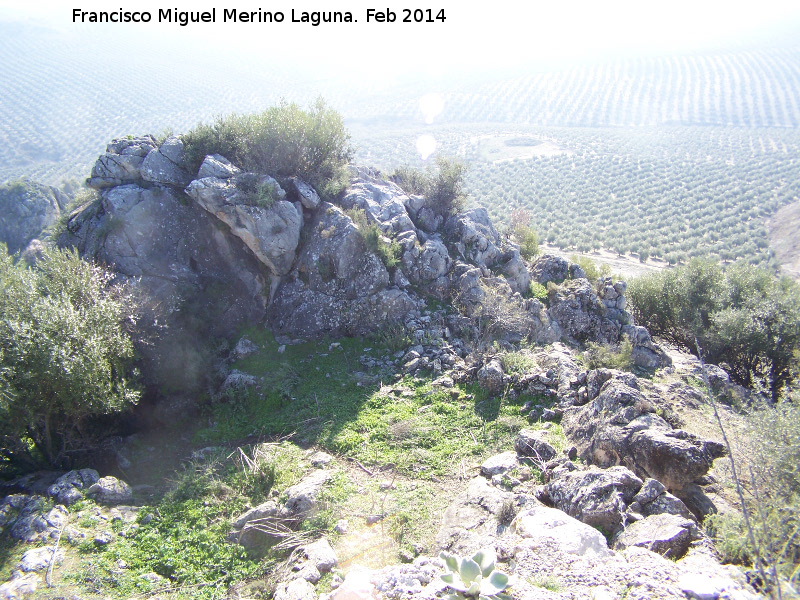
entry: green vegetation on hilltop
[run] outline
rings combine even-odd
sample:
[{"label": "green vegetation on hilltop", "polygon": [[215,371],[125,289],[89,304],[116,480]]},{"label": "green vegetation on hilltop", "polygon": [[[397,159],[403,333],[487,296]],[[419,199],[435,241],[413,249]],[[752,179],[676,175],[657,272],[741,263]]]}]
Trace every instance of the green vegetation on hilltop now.
[{"label": "green vegetation on hilltop", "polygon": [[464,176],[467,171],[467,165],[461,161],[439,155],[435,160],[436,168],[430,167],[423,171],[409,167],[399,167],[391,177],[408,193],[426,196],[426,206],[436,214],[445,217],[460,212],[465,206],[467,195],[464,189]]},{"label": "green vegetation on hilltop", "polygon": [[75,251],[45,250],[41,259],[31,268],[15,267],[4,246],[0,246],[0,421],[0,467],[10,463],[30,466],[39,463],[56,466],[65,458],[66,451],[85,446],[92,435],[89,418],[126,410],[138,401],[140,395],[129,367],[134,351],[129,332],[134,301],[124,290],[111,285],[112,274],[81,259]]},{"label": "green vegetation on hilltop", "polygon": [[322,191],[335,194],[342,186],[343,170],[352,157],[353,151],[349,144],[350,137],[339,114],[333,110],[320,98],[306,110],[294,103],[283,102],[260,113],[222,117],[210,125],[201,124],[183,136],[190,171],[196,172],[206,155],[221,154],[244,170],[268,174],[279,178],[298,176]]},{"label": "green vegetation on hilltop", "polygon": [[767,270],[740,262],[724,267],[711,261],[693,260],[688,265],[643,276],[630,282],[628,294],[636,321],[648,328],[652,335],[660,336],[691,352],[698,353],[698,343],[705,359],[714,364],[724,365],[738,383],[752,388],[760,386],[770,391],[774,402],[784,388],[795,380],[800,356],[800,286],[786,277],[777,277]]}]

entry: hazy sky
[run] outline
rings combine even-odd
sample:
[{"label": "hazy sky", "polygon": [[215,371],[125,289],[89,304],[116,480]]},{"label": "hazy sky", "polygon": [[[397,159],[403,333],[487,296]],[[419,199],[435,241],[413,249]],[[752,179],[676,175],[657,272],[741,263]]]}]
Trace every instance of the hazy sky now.
[{"label": "hazy sky", "polygon": [[[20,3],[0,0],[0,19],[34,18],[79,35],[102,28],[104,32],[126,32],[149,44],[164,42],[192,45],[199,42],[206,49],[241,50],[242,60],[269,55],[275,60],[296,61],[305,66],[342,67],[347,71],[377,76],[413,72],[435,75],[453,69],[461,70],[599,57],[611,54],[694,50],[715,46],[793,38],[797,42],[800,29],[800,3],[796,0],[723,1],[685,0],[526,1],[465,2],[449,0],[402,4],[393,2],[372,3],[361,0],[335,0],[299,3],[279,0],[269,3],[189,2],[111,1],[65,4],[63,0]],[[72,8],[112,11],[119,7],[125,10],[148,10],[157,15],[158,9],[201,10],[217,7],[218,23],[180,26],[174,24],[120,25],[80,25],[72,23]],[[282,24],[221,24],[221,9],[235,7],[241,10],[284,11],[287,20]],[[358,23],[309,25],[289,22],[292,8],[298,11],[333,10],[352,12]],[[435,14],[442,8],[447,20],[430,24],[401,23],[403,6],[431,8]],[[366,8],[390,8],[398,15],[397,23],[366,23]]]}]

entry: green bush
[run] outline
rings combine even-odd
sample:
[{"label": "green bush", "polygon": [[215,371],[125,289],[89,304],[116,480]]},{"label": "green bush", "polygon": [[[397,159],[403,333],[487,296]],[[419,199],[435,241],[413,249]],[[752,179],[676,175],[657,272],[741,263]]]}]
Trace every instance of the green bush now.
[{"label": "green bush", "polygon": [[750,438],[741,451],[739,471],[756,547],[752,543],[742,513],[713,514],[707,519],[706,524],[726,562],[752,565],[759,555],[769,568],[774,566],[779,576],[790,579],[793,585],[800,583],[800,468],[800,392],[796,390],[775,405],[764,403],[754,406],[745,417]]},{"label": "green bush", "polygon": [[246,115],[233,115],[219,119],[212,125],[202,124],[183,136],[187,160],[191,170],[196,171],[207,154],[219,153],[245,170],[280,177],[298,176],[324,193],[331,194],[338,192],[346,182],[345,167],[354,154],[349,142],[350,137],[344,126],[342,117],[320,98],[306,111],[296,104],[284,102],[261,113]]},{"label": "green bush", "polygon": [[631,368],[633,364],[632,357],[632,351],[633,347],[629,338],[625,337],[621,343],[617,346],[606,345],[589,342],[586,349],[581,355],[584,365],[587,369],[610,368],[614,369],[627,370]]},{"label": "green bush", "polygon": [[539,243],[536,231],[531,226],[518,226],[514,232],[514,236],[520,247],[520,253],[523,258],[527,260],[530,260],[539,254]]},{"label": "green bush", "polygon": [[0,462],[43,462],[54,466],[62,463],[67,451],[88,443],[90,418],[122,411],[138,402],[140,393],[132,382],[133,372],[129,369],[134,350],[128,330],[134,314],[133,299],[118,287],[111,285],[112,275],[100,267],[82,260],[75,251],[45,250],[41,259],[30,269],[15,267],[3,246],[0,255],[0,399]]},{"label": "green bush", "polygon": [[698,342],[707,361],[718,364],[725,363],[732,377],[740,384],[751,387],[761,384],[769,390],[774,402],[784,387],[796,378],[797,353],[800,349],[800,286],[786,277],[778,277],[767,270],[744,263],[736,263],[725,268],[716,263],[694,259],[684,266],[643,276],[632,281],[627,290],[635,320],[653,333],[696,354]]},{"label": "green bush", "polygon": [[544,285],[536,281],[531,281],[529,288],[529,296],[536,299],[545,304],[549,304],[548,288]]},{"label": "green bush", "polygon": [[406,167],[396,170],[390,178],[400,185],[407,193],[423,195],[426,199],[426,205],[435,213],[444,217],[460,212],[464,207],[467,197],[465,192],[463,179],[467,169],[466,165],[459,161],[443,157],[436,157],[436,169],[430,168],[424,172]]},{"label": "green bush", "polygon": [[601,277],[606,277],[611,274],[611,269],[607,264],[603,263],[598,267],[594,260],[587,256],[571,255],[570,261],[579,265],[586,275],[587,279],[592,283]]}]

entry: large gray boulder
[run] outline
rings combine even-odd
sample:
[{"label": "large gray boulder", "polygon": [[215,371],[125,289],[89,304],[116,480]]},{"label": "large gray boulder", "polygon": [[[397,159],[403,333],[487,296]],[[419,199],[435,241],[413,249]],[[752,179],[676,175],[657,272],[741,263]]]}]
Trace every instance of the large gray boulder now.
[{"label": "large gray boulder", "polygon": [[[140,350],[147,364],[143,371],[149,379],[179,389],[195,390],[201,388],[207,371],[202,352],[202,341],[211,337],[227,337],[247,323],[257,322],[264,318],[269,288],[262,265],[240,239],[230,234],[226,226],[200,207],[181,198],[171,188],[156,186],[146,189],[137,185],[122,185],[102,191],[100,199],[71,215],[64,232],[58,241],[59,245],[75,247],[85,257],[109,266],[147,300],[139,323],[145,327],[157,327],[152,344],[142,346]],[[157,314],[149,314],[150,309],[157,309]]]},{"label": "large gray boulder", "polygon": [[93,469],[82,469],[68,472],[60,477],[48,488],[47,493],[59,503],[68,506],[83,498],[82,491],[87,489],[100,479],[99,473]]},{"label": "large gray boulder", "polygon": [[702,439],[685,431],[675,429],[655,412],[657,407],[636,388],[636,378],[630,375],[612,373],[612,377],[604,382],[596,397],[586,405],[567,409],[562,418],[562,426],[567,437],[577,446],[579,454],[586,462],[605,468],[623,464],[639,477],[656,479],[673,492],[689,484],[708,472],[714,459],[724,455],[724,447],[716,441]]},{"label": "large gray boulder", "polygon": [[[230,227],[231,233],[240,239],[269,270],[272,275],[282,276],[288,273],[293,264],[303,222],[302,212],[292,203],[278,199],[287,194],[272,177],[243,174],[229,179],[208,178],[191,181],[185,192],[204,209]],[[256,192],[247,188],[252,187],[267,186],[272,188],[276,199],[270,207],[256,205],[250,196]]]},{"label": "large gray boulder", "polygon": [[286,490],[287,501],[281,511],[281,515],[285,516],[289,515],[300,516],[304,516],[310,513],[315,507],[323,487],[330,479],[332,475],[330,471],[322,470],[315,470],[302,478],[301,481]]},{"label": "large gray boulder", "polygon": [[607,469],[591,468],[585,471],[574,471],[565,473],[557,479],[550,481],[545,488],[548,497],[555,507],[584,523],[600,529],[608,535],[614,534],[623,524],[624,513],[636,494],[642,486],[643,482],[625,467],[618,466]]},{"label": "large gray boulder", "polygon": [[128,183],[139,183],[142,178],[140,171],[145,159],[150,152],[157,149],[157,142],[153,136],[148,136],[121,138],[115,139],[107,146],[106,153],[98,158],[87,181],[88,186],[100,189],[118,186]]},{"label": "large gray boulder", "polygon": [[703,538],[702,534],[694,521],[675,515],[666,513],[651,516],[631,524],[618,534],[614,540],[614,550],[621,550],[634,546],[641,547],[673,559],[681,558],[686,552],[692,542]]},{"label": "large gray boulder", "polygon": [[442,518],[442,523],[436,537],[436,545],[441,549],[460,555],[471,555],[478,550],[491,544],[500,536],[508,525],[508,522],[503,522],[503,505],[517,505],[535,501],[528,497],[514,495],[490,484],[484,477],[477,477],[470,481],[465,491],[458,495],[446,510]]},{"label": "large gray boulder", "polygon": [[250,553],[259,554],[280,540],[279,532],[280,522],[278,518],[279,507],[275,501],[268,501],[253,508],[238,516],[232,524],[232,528],[227,537],[228,541],[239,544]]},{"label": "large gray boulder", "polygon": [[130,503],[133,497],[133,490],[127,483],[112,476],[107,476],[101,478],[87,489],[86,494],[93,497],[95,501],[102,504],[113,505],[125,504]]},{"label": "large gray boulder", "polygon": [[458,255],[466,261],[481,268],[490,268],[497,264],[505,255],[501,248],[502,244],[501,237],[494,227],[485,207],[477,207],[450,217],[445,222],[445,236],[452,244]]},{"label": "large gray boulder", "polygon": [[522,545],[535,547],[543,542],[549,542],[558,546],[560,551],[573,555],[598,558],[607,557],[612,554],[608,547],[607,541],[600,531],[572,517],[560,510],[540,505],[536,505],[520,512],[515,518],[510,529],[516,535],[523,539]]},{"label": "large gray boulder", "polygon": [[69,202],[68,198],[57,189],[28,180],[19,180],[0,185],[0,242],[5,243],[10,254],[24,250],[33,240],[42,237],[46,229],[55,223]]},{"label": "large gray boulder", "polygon": [[416,228],[409,213],[409,207],[415,203],[399,186],[392,182],[379,179],[376,175],[362,168],[358,170],[356,176],[350,183],[341,201],[341,206],[346,209],[357,208],[365,211],[371,220],[378,223],[384,232],[400,237],[402,233],[412,232],[416,238]]},{"label": "large gray boulder", "polygon": [[402,256],[402,265],[403,271],[411,283],[418,285],[429,284],[447,273],[452,263],[446,247],[441,240],[433,238],[428,240],[422,245],[413,240],[405,244]]},{"label": "large gray boulder", "polygon": [[549,281],[559,285],[570,277],[570,262],[563,258],[558,256],[548,254],[544,254],[536,258],[530,267],[531,279],[545,286]]},{"label": "large gray boulder", "polygon": [[552,460],[557,454],[555,449],[546,440],[546,436],[545,431],[529,429],[524,429],[520,431],[515,439],[514,446],[515,451],[521,456],[526,457],[530,457],[542,463]]},{"label": "large gray boulder", "polygon": [[618,319],[609,318],[608,311],[603,309],[591,284],[584,278],[565,281],[550,297],[550,306],[548,313],[552,321],[558,324],[562,333],[571,341],[579,343],[593,342],[607,344],[616,344],[620,339],[621,326],[628,321],[627,313],[621,313]]},{"label": "large gray boulder", "polygon": [[274,330],[290,335],[313,336],[324,334],[339,335],[358,335],[368,333],[387,321],[398,320],[417,307],[419,301],[407,292],[391,284],[388,270],[377,255],[368,250],[362,233],[348,215],[338,207],[323,202],[305,226],[310,233],[299,253],[290,273],[277,289],[269,309],[269,321]]},{"label": "large gray boulder", "polygon": [[180,150],[176,150],[174,146],[167,146],[166,141],[161,149],[152,149],[145,158],[140,169],[141,176],[144,181],[160,184],[180,187],[184,186],[191,180],[191,176],[177,164],[164,154],[165,148],[170,156],[176,156],[179,151],[182,161],[183,148],[182,144],[176,137],[173,142],[180,145]]},{"label": "large gray boulder", "polygon": [[241,169],[232,164],[228,159],[218,154],[213,154],[205,157],[198,171],[196,179],[202,179],[212,177],[222,179],[229,179],[241,173]]}]

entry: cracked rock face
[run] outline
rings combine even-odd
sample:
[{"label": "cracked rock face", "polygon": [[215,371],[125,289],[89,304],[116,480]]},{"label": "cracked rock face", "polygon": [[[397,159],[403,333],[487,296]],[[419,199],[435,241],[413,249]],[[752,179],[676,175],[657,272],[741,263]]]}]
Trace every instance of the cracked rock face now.
[{"label": "cracked rock face", "polygon": [[[195,180],[186,188],[186,193],[204,209],[230,227],[231,233],[240,239],[269,270],[273,275],[282,276],[287,274],[292,266],[300,237],[300,230],[303,222],[302,211],[289,202],[282,200],[274,201],[270,207],[264,207],[251,204],[242,188],[242,180],[248,173],[228,179],[210,178]],[[282,198],[286,194],[274,179],[262,175],[254,185],[272,187],[275,198]]]},{"label": "cracked rock face", "polygon": [[[640,477],[657,479],[671,491],[679,490],[707,473],[715,459],[724,454],[722,445],[714,441],[701,439],[682,430],[675,429],[656,413],[656,407],[636,387],[636,379],[623,374],[615,375],[611,372],[610,378],[603,383],[596,397],[584,406],[572,408],[565,411],[562,421],[565,435],[577,445],[580,456],[589,463],[604,468],[623,464]],[[591,386],[596,386],[605,374],[590,375],[586,378]]]},{"label": "cracked rock face", "polygon": [[0,241],[6,244],[9,255],[25,249],[33,240],[40,237],[45,229],[55,223],[69,202],[68,198],[57,189],[31,181],[24,180],[15,184],[0,185]]}]

